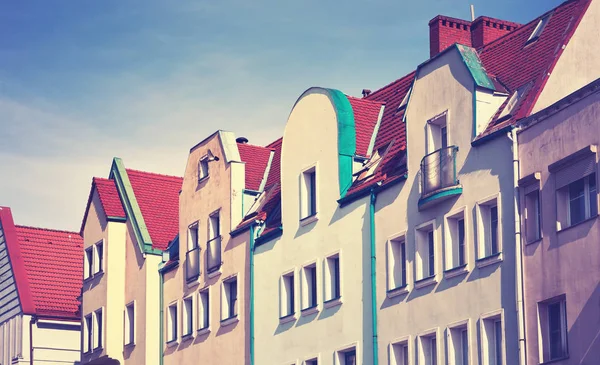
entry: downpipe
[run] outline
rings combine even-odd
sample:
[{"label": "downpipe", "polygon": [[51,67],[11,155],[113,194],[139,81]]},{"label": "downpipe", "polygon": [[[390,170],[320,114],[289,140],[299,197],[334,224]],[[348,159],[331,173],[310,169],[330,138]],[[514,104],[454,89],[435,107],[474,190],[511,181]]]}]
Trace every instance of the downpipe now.
[{"label": "downpipe", "polygon": [[377,314],[377,301],[376,294],[377,296],[376,285],[376,253],[375,230],[375,205],[377,196],[375,190],[372,188],[370,198],[370,240],[371,262],[371,302],[373,342],[373,365],[378,365],[378,337]]}]

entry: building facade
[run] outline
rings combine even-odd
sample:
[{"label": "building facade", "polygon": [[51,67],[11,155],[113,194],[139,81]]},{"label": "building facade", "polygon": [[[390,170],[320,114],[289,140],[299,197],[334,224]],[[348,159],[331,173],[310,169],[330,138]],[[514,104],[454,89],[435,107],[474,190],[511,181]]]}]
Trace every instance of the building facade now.
[{"label": "building facade", "polygon": [[10,208],[0,207],[0,268],[2,298],[0,302],[0,364],[37,364],[52,363],[79,364],[80,338],[80,306],[79,297],[81,285],[82,261],[82,239],[79,233],[15,225]]},{"label": "building facade", "polygon": [[600,344],[598,337],[600,290],[600,250],[598,243],[600,236],[600,223],[598,219],[598,147],[600,140],[600,84],[598,80],[522,121],[518,135],[518,152],[520,172],[519,187],[520,192],[521,232],[523,247],[526,328],[528,363],[533,364],[552,362],[558,364],[595,364],[600,358]]}]

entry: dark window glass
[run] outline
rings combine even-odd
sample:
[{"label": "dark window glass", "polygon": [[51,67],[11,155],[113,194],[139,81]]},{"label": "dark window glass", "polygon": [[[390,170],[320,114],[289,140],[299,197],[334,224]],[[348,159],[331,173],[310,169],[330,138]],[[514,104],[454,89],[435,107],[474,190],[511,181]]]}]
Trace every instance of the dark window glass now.
[{"label": "dark window glass", "polygon": [[432,337],[430,342],[431,360],[431,365],[437,365],[437,342],[435,337]]},{"label": "dark window glass", "polygon": [[548,324],[549,334],[550,356],[551,360],[563,357],[565,356],[563,344],[562,314],[561,313],[561,302],[557,302],[548,305]]},{"label": "dark window glass", "polygon": [[468,365],[469,363],[468,342],[468,333],[466,329],[461,331],[461,354],[462,352],[461,360],[462,360],[461,364],[464,365]]},{"label": "dark window glass", "polygon": [[457,219],[458,241],[458,258],[459,262],[458,263],[460,267],[466,263],[465,250],[465,230],[464,219],[459,219],[458,221]]},{"label": "dark window glass", "polygon": [[316,204],[316,174],[314,171],[310,173],[310,207],[309,216],[311,216],[317,213]]},{"label": "dark window glass", "polygon": [[313,307],[317,305],[317,282],[316,267],[311,267],[310,269],[309,267],[310,279],[310,285],[311,295],[310,300],[309,307]]},{"label": "dark window glass", "polygon": [[344,365],[356,365],[356,351],[352,350],[353,351],[348,351],[344,353]]},{"label": "dark window glass", "polygon": [[572,183],[568,185],[569,197],[570,225],[573,225],[583,221],[586,217],[585,212],[585,183],[583,178]]},{"label": "dark window glass", "polygon": [[490,209],[490,222],[491,244],[491,254],[495,254],[499,252],[498,241],[498,207],[493,205]]},{"label": "dark window glass", "polygon": [[588,176],[589,192],[590,215],[590,217],[595,217],[598,213],[597,196],[596,198],[597,193],[596,182],[596,174],[594,173]]},{"label": "dark window glass", "polygon": [[497,365],[501,365],[502,363],[502,327],[501,322],[502,321],[498,320],[494,322],[494,335],[495,345],[494,343],[495,357],[496,363]]},{"label": "dark window glass", "polygon": [[446,126],[442,126],[441,129],[441,148],[443,149],[447,147],[448,147],[447,134],[447,128]]},{"label": "dark window glass", "polygon": [[237,281],[238,280],[234,279],[229,282],[229,289],[230,293],[229,298],[229,318],[233,317],[237,315],[237,309],[236,305],[237,299]]},{"label": "dark window glass", "polygon": [[98,262],[98,272],[102,272],[103,270],[103,243],[101,242],[97,244]]},{"label": "dark window glass", "polygon": [[434,232],[429,230],[428,235],[428,244],[429,266],[429,276],[433,276],[435,273],[435,257],[434,236]]},{"label": "dark window glass", "polygon": [[406,259],[405,242],[401,242],[400,244],[401,256],[401,265],[402,273],[401,278],[402,282],[401,284],[402,286],[406,285]]},{"label": "dark window glass", "polygon": [[333,271],[334,279],[333,298],[331,299],[339,298],[340,296],[340,272],[339,261],[339,257],[334,257],[336,258],[332,258],[333,262]]}]

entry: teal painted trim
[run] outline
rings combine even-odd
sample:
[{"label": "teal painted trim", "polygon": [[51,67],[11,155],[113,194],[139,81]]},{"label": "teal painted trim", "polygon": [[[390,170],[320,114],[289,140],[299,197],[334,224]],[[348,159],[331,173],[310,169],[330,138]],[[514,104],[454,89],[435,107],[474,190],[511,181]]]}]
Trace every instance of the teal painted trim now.
[{"label": "teal painted trim", "polygon": [[111,169],[110,178],[115,180],[117,189],[122,200],[123,201],[127,217],[130,219],[138,244],[142,253],[157,255],[162,255],[162,251],[159,250],[152,247],[152,242],[146,225],[129,179],[123,162],[119,157],[114,157]]},{"label": "teal painted trim", "polygon": [[428,203],[435,200],[446,197],[463,194],[462,193],[464,188],[460,187],[456,187],[456,188],[445,190],[434,194],[423,199],[419,199],[419,200],[418,204],[419,208]]},{"label": "teal painted trim", "polygon": [[340,197],[343,197],[352,184],[353,162],[353,158],[356,152],[356,135],[354,115],[352,107],[347,97],[341,91],[333,89],[327,89],[331,100],[335,108],[336,112],[338,128],[338,157],[339,179]]},{"label": "teal painted trim", "polygon": [[461,56],[463,62],[468,69],[474,81],[477,86],[492,90],[495,90],[495,87],[482,65],[476,50],[471,47],[459,44],[455,44],[455,45]]},{"label": "teal painted trim", "polygon": [[281,226],[263,235],[262,235],[257,238],[256,239],[255,246],[258,246],[269,241],[273,239],[279,238],[283,233],[283,227]]},{"label": "teal painted trim", "polygon": [[376,249],[375,214],[375,205],[377,196],[374,190],[371,191],[370,206],[370,239],[371,261],[371,302],[373,342],[373,365],[378,365],[378,344],[377,307],[376,274]]},{"label": "teal painted trim", "polygon": [[250,356],[250,365],[254,365],[255,354],[254,353],[254,325],[255,321],[254,314],[254,246],[255,242],[254,233],[254,224],[252,224],[249,231],[250,235],[250,321],[249,325],[250,329],[250,339],[249,337],[250,344],[249,348]]}]

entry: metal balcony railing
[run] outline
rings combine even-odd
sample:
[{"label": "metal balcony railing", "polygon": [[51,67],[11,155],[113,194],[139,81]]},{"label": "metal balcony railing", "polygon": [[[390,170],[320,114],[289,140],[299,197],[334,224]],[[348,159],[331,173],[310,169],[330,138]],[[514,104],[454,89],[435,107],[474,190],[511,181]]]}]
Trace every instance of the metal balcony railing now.
[{"label": "metal balcony railing", "polygon": [[199,277],[200,273],[200,248],[196,247],[186,252],[186,281],[191,281],[195,280]]},{"label": "metal balcony railing", "polygon": [[210,273],[219,270],[221,263],[221,236],[217,236],[207,242],[207,272]]},{"label": "metal balcony railing", "polygon": [[457,178],[456,165],[456,155],[458,151],[458,146],[450,146],[435,151],[425,156],[421,162],[421,170],[422,186],[421,195],[426,196],[443,189],[460,184],[459,183]]}]

